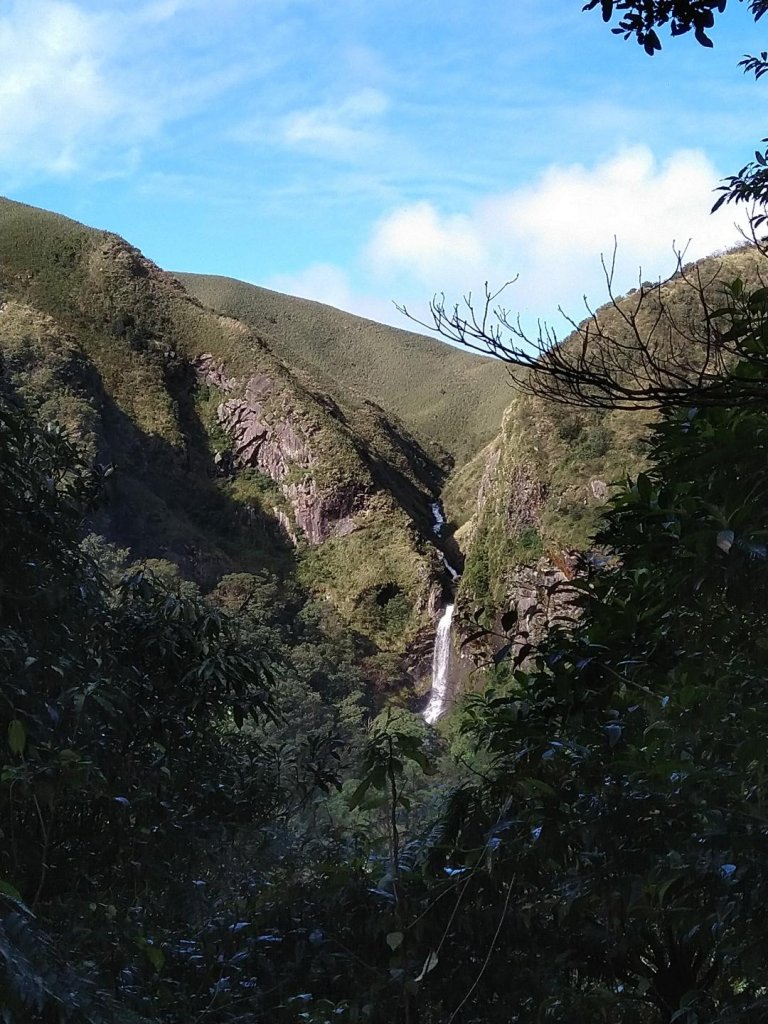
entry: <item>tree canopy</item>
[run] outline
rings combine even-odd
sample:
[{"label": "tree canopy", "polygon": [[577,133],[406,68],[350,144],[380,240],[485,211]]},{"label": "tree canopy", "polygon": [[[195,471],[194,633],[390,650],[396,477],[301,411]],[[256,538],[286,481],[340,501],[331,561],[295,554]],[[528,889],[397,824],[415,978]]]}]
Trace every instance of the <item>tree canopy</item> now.
[{"label": "tree canopy", "polygon": [[[618,17],[618,24],[611,30],[628,38],[634,37],[650,56],[662,48],[656,29],[668,26],[672,36],[679,36],[693,31],[696,39],[702,46],[710,47],[714,44],[708,33],[714,26],[716,17],[725,13],[728,0],[588,0],[583,9],[588,11],[599,8],[604,21],[609,23]],[[756,21],[768,11],[767,0],[745,0]]]}]

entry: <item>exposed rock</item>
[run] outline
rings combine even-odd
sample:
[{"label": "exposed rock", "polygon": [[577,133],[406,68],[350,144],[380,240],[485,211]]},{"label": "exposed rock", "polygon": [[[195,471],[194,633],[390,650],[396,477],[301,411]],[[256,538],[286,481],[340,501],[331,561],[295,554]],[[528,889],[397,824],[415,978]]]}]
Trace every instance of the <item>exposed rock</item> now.
[{"label": "exposed rock", "polygon": [[434,617],[434,621],[420,630],[410,643],[403,660],[403,669],[407,676],[418,686],[418,691],[424,695],[424,702],[431,685],[432,658],[436,634],[437,620],[439,616],[439,610]]},{"label": "exposed rock", "polygon": [[514,646],[517,652],[524,644],[536,644],[542,641],[552,626],[577,619],[579,612],[574,602],[578,592],[567,584],[580,573],[580,561],[577,554],[570,552],[562,552],[553,559],[541,557],[535,565],[519,565],[509,573],[507,594],[510,608],[515,608],[517,613],[517,635]]},{"label": "exposed rock", "polygon": [[346,518],[337,523],[333,531],[333,536],[338,538],[347,536],[359,528],[354,519],[350,518]]},{"label": "exposed rock", "polygon": [[368,493],[357,486],[344,486],[320,492],[313,476],[307,474],[300,483],[290,483],[282,489],[293,506],[297,524],[311,544],[318,544],[331,537],[344,536],[354,531],[355,525],[351,517],[365,509]]},{"label": "exposed rock", "polygon": [[547,486],[532,474],[525,465],[515,465],[509,483],[509,493],[507,509],[507,524],[511,536],[519,535],[524,529],[539,526],[541,510],[547,495]]},{"label": "exposed rock", "polygon": [[136,248],[117,235],[108,234],[100,247],[95,248],[91,256],[91,270],[95,269],[99,265],[114,268],[134,278],[147,278],[155,274],[162,274],[160,268],[145,256]]},{"label": "exposed rock", "polygon": [[[309,470],[313,463],[313,457],[296,416],[286,409],[279,416],[266,408],[276,389],[275,381],[264,373],[249,378],[242,398],[231,398],[222,403],[217,410],[219,420],[232,437],[235,460],[242,467],[250,466],[260,469],[277,482],[283,481],[290,468],[297,467]],[[218,377],[221,373],[216,366],[212,370]]]},{"label": "exposed rock", "polygon": [[234,391],[238,383],[236,379],[227,376],[222,362],[216,360],[212,354],[205,353],[193,361],[193,365],[198,377],[207,384],[227,393]]},{"label": "exposed rock", "polygon": [[309,469],[313,463],[312,454],[298,425],[287,411],[282,417],[273,416],[266,413],[264,402],[269,395],[270,378],[264,376],[250,380],[244,398],[228,399],[218,407],[218,418],[232,438],[236,460],[239,465],[259,468],[277,482],[283,481],[291,467]]},{"label": "exposed rock", "polygon": [[285,511],[273,506],[272,513],[274,516],[283,532],[295,547],[298,543],[298,539],[294,529],[290,518]]},{"label": "exposed rock", "polygon": [[589,484],[591,492],[594,498],[600,501],[604,501],[608,499],[609,492],[608,484],[604,481],[599,479],[592,479]]},{"label": "exposed rock", "polygon": [[433,582],[426,591],[425,597],[417,603],[417,609],[420,614],[426,614],[431,619],[437,619],[444,603],[443,587],[437,582]]},{"label": "exposed rock", "polygon": [[251,376],[244,387],[237,379],[227,376],[223,365],[210,354],[205,354],[195,361],[195,368],[200,380],[229,394],[242,387],[242,397],[230,397],[220,404],[217,411],[219,420],[233,442],[233,462],[241,468],[252,467],[266,474],[278,484],[294,510],[293,523],[284,512],[275,513],[284,531],[294,544],[298,543],[296,528],[300,529],[310,544],[319,544],[331,537],[347,536],[357,528],[354,517],[366,508],[370,489],[356,484],[339,485],[320,489],[313,469],[318,461],[312,448],[313,427],[302,415],[289,406],[278,382],[270,375],[262,373]]}]

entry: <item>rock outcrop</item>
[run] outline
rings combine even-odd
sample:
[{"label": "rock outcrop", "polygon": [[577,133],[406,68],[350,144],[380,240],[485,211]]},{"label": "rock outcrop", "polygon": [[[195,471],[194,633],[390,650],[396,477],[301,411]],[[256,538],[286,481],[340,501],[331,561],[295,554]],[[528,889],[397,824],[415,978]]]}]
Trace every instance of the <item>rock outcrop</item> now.
[{"label": "rock outcrop", "polygon": [[509,476],[506,514],[508,531],[511,537],[516,537],[524,530],[531,527],[540,528],[541,511],[547,495],[547,485],[533,473],[528,466],[519,464],[514,466]]},{"label": "rock outcrop", "polygon": [[563,552],[555,557],[542,557],[534,565],[519,565],[511,569],[507,581],[509,607],[517,612],[517,629],[520,636],[514,641],[518,649],[525,643],[534,645],[540,642],[554,625],[563,625],[578,618],[578,610],[574,602],[578,592],[568,584],[580,574],[580,558],[576,552]]},{"label": "rock outcrop", "polygon": [[255,468],[279,485],[293,512],[293,523],[283,512],[280,523],[288,537],[297,543],[297,528],[311,545],[317,545],[332,537],[346,536],[356,529],[354,517],[365,509],[373,486],[367,481],[356,481],[320,486],[316,470],[321,460],[313,444],[320,430],[292,401],[281,381],[263,371],[242,382],[228,375],[223,365],[207,352],[194,361],[199,380],[229,396],[220,403],[217,410],[218,420],[231,439],[233,463],[239,468]]}]

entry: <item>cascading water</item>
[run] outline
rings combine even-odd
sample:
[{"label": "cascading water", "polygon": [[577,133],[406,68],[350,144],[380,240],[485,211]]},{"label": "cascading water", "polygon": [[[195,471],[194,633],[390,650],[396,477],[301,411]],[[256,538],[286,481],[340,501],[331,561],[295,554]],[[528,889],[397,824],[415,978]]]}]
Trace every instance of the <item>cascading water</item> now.
[{"label": "cascading water", "polygon": [[[433,532],[436,537],[440,537],[446,521],[440,502],[431,503],[431,508],[433,519]],[[453,584],[459,579],[460,574],[448,561],[445,553],[441,551],[440,554],[445,567],[450,576]]]},{"label": "cascading water", "polygon": [[451,649],[451,625],[454,609],[454,604],[447,604],[438,623],[433,653],[432,674],[432,686],[430,698],[426,708],[423,713],[424,720],[429,724],[434,724],[445,710]]},{"label": "cascading water", "polygon": [[433,531],[436,536],[441,536],[442,528],[446,521],[442,511],[440,501],[431,504],[431,509],[433,517]]}]

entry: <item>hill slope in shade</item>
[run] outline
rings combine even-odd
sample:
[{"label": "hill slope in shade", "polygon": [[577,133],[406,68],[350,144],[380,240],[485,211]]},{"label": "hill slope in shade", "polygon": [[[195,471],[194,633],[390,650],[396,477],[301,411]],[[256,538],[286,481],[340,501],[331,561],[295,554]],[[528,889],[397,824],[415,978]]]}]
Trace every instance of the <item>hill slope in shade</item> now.
[{"label": "hill slope in shade", "polygon": [[177,274],[189,292],[207,306],[244,321],[269,340],[274,351],[292,365],[299,365],[322,377],[338,402],[348,398],[351,390],[377,403],[404,423],[425,445],[441,446],[459,466],[468,460],[495,436],[511,396],[506,368],[496,360],[474,355],[420,334],[382,325],[317,302],[296,298],[230,278],[193,274]]}]

